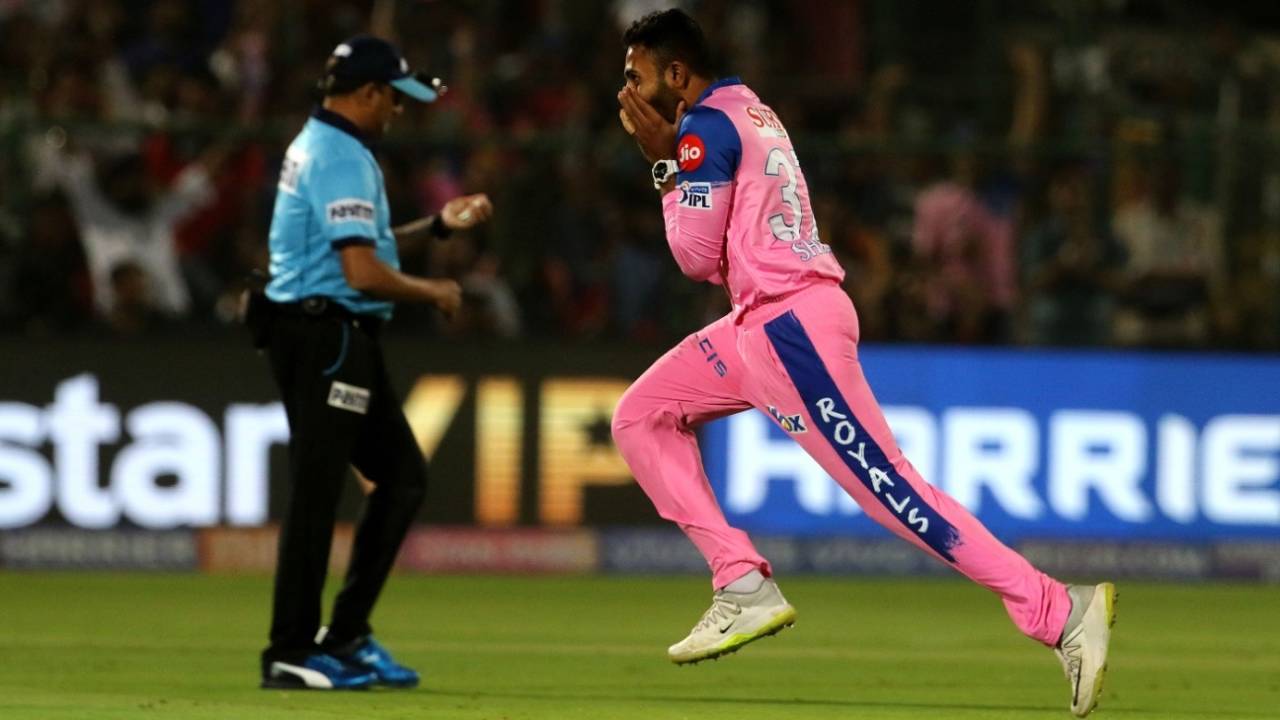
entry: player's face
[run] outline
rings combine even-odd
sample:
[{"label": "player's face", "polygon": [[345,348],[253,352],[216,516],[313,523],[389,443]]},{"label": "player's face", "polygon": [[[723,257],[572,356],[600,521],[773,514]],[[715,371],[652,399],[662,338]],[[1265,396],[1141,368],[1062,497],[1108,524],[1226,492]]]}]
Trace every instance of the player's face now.
[{"label": "player's face", "polygon": [[647,102],[651,105],[669,122],[674,122],[677,106],[681,98],[675,90],[667,84],[664,73],[659,70],[655,56],[649,49],[639,45],[628,46],[624,68],[624,76],[626,84],[631,87]]},{"label": "player's face", "polygon": [[389,129],[393,118],[403,111],[403,94],[388,84],[377,84],[371,99],[374,118],[374,123],[380,134],[385,134]]}]

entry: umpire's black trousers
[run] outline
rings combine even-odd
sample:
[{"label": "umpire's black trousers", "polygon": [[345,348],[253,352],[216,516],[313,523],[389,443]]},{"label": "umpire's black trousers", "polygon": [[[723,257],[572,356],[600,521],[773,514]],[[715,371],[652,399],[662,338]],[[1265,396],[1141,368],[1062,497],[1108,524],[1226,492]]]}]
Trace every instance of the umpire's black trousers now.
[{"label": "umpire's black trousers", "polygon": [[281,392],[290,427],[288,504],[281,530],[274,592],[270,644],[262,656],[264,672],[276,660],[297,662],[317,650],[314,640],[321,622],[321,597],[327,570],[338,501],[351,464],[377,486],[368,497],[356,529],[348,573],[336,602],[325,645],[334,648],[370,633],[369,616],[425,494],[428,469],[387,376],[376,320],[343,314],[309,315],[292,306],[273,306],[268,349],[273,376]]}]

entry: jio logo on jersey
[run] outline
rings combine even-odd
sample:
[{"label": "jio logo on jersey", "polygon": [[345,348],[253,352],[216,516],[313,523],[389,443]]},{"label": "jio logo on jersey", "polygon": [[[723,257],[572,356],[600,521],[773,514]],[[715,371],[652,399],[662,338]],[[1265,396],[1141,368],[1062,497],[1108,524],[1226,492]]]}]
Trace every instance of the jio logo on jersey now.
[{"label": "jio logo on jersey", "polygon": [[681,172],[691,172],[697,169],[702,163],[705,156],[705,146],[701,138],[694,134],[687,134],[681,140],[677,149],[677,161]]}]

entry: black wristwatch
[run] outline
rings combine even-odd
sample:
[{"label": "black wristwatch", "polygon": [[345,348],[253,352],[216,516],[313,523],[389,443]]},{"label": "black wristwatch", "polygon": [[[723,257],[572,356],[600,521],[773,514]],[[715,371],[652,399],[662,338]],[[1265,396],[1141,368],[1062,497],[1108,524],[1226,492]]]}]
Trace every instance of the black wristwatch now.
[{"label": "black wristwatch", "polygon": [[673,179],[678,170],[678,165],[676,161],[672,159],[662,159],[655,162],[651,170],[651,174],[654,184],[654,188],[660,190],[667,181]]}]

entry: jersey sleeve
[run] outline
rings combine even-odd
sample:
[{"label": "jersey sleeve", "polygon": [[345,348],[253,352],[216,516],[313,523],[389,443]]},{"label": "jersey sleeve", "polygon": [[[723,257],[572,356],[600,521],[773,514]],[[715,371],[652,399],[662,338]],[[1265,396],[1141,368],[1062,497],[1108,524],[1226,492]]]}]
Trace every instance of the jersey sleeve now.
[{"label": "jersey sleeve", "polygon": [[716,184],[731,183],[738,168],[742,153],[742,145],[735,126],[724,112],[715,108],[699,106],[686,114],[682,119],[677,139],[677,182],[706,182]]},{"label": "jersey sleeve", "polygon": [[683,273],[693,279],[715,281],[718,277],[732,200],[733,182],[742,154],[741,141],[733,124],[721,110],[707,107],[696,107],[682,118],[677,141],[677,162],[676,189],[663,198],[664,219],[668,243]]},{"label": "jersey sleeve", "polygon": [[324,239],[336,249],[355,244],[376,245],[378,221],[376,215],[380,190],[377,177],[371,164],[364,158],[352,157],[337,159],[314,167],[310,179],[310,198],[313,211],[319,214],[318,220]]}]

